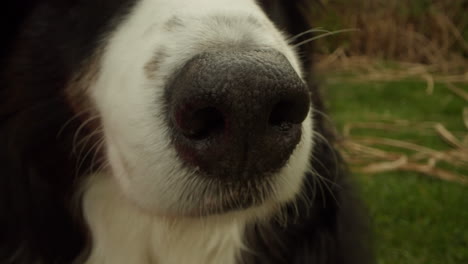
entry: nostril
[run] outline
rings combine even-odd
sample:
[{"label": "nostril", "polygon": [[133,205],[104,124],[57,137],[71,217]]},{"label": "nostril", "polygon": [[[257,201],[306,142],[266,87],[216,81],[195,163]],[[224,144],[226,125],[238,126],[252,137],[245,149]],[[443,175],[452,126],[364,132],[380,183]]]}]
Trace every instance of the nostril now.
[{"label": "nostril", "polygon": [[200,140],[205,139],[216,134],[219,134],[223,132],[225,126],[225,122],[224,117],[221,111],[214,107],[204,107],[206,108],[198,109],[190,113],[181,114],[182,118],[177,121],[178,125],[183,135],[193,140]]},{"label": "nostril", "polygon": [[272,109],[270,113],[269,120],[269,125],[277,127],[283,131],[289,130],[293,124],[298,124],[302,122],[306,117],[308,112],[309,104],[308,100],[306,96],[303,98],[299,98],[291,100],[283,100],[275,104]]}]

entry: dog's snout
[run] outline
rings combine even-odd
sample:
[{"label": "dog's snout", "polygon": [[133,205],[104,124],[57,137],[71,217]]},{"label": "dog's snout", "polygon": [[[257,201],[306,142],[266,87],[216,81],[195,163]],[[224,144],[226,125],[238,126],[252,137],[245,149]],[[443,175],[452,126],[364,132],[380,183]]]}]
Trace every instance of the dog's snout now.
[{"label": "dog's snout", "polygon": [[189,164],[209,175],[225,177],[249,177],[271,173],[284,166],[301,137],[301,125],[309,111],[309,92],[286,58],[277,51],[262,51],[224,52],[203,53],[190,60],[175,76],[171,85],[167,88],[170,122],[172,128],[174,143],[180,157]]}]

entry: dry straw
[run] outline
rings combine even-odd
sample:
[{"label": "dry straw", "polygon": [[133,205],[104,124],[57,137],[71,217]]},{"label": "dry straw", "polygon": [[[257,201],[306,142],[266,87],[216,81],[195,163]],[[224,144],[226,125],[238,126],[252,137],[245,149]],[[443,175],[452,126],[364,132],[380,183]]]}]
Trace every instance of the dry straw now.
[{"label": "dry straw", "polygon": [[[327,16],[335,15],[340,28],[355,28],[360,30],[317,40],[313,43],[322,54],[315,54],[317,63],[316,70],[320,75],[344,72],[352,75],[341,75],[342,81],[353,82],[380,81],[391,81],[407,79],[420,79],[426,83],[426,92],[429,96],[434,90],[435,83],[443,83],[445,88],[468,103],[468,91],[461,87],[460,83],[468,83],[468,40],[463,37],[468,35],[467,1],[451,0],[437,0],[428,2],[419,8],[414,6],[424,1],[376,0],[340,0],[330,1],[322,0],[322,7],[312,6],[303,8],[310,18],[311,24],[325,27],[321,21],[327,21]],[[468,106],[459,111],[466,127],[466,131],[450,131],[441,123],[428,121],[418,122],[403,120],[381,120],[377,122],[366,122],[346,123],[341,133],[343,137],[339,144],[342,154],[357,171],[371,174],[389,171],[410,171],[461,184],[468,184],[468,177],[462,174],[468,173]],[[359,137],[354,134],[356,129],[372,132],[376,130],[387,131],[410,131],[439,137],[447,144],[445,150],[437,150],[430,147],[396,139],[379,137]]]}]

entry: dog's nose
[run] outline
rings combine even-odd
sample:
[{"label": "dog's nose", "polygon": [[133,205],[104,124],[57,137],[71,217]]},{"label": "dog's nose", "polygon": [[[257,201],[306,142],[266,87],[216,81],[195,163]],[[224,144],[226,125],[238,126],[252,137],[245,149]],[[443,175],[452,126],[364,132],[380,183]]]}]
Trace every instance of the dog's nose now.
[{"label": "dog's nose", "polygon": [[309,112],[309,91],[286,58],[279,52],[268,50],[258,51],[229,51],[205,53],[195,57],[185,64],[175,75],[166,92],[174,144],[180,157],[185,163],[207,175],[218,177],[248,177],[268,175],[283,167],[300,140],[301,134],[301,124]]}]

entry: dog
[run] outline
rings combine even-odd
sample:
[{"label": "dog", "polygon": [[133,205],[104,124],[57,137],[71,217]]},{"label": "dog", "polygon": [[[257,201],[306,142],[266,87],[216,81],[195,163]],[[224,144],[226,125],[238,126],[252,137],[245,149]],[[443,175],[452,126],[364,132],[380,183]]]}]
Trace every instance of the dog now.
[{"label": "dog", "polygon": [[335,264],[372,263],[367,217],[350,181],[346,167],[334,146],[335,138],[324,114],[324,105],[312,74],[311,45],[306,44],[309,25],[302,9],[309,1],[255,0],[27,0],[20,2],[11,0],[4,3],[3,29],[5,39],[0,46],[0,201],[0,263],[9,264],[129,264],[251,264],[256,263]]}]

